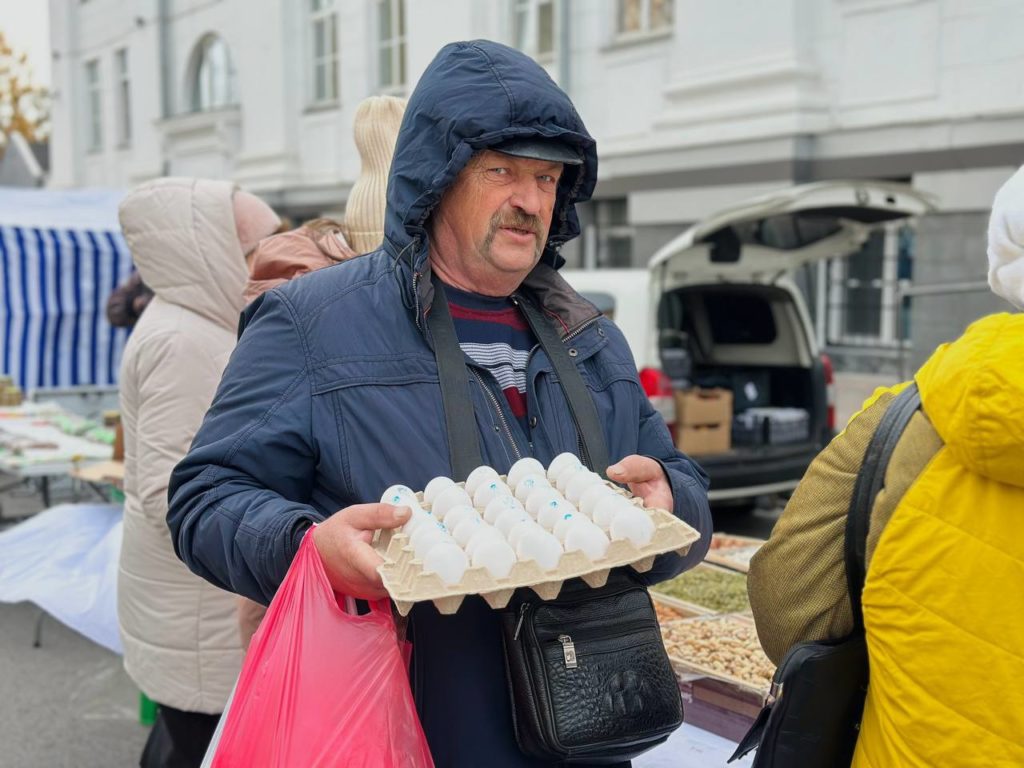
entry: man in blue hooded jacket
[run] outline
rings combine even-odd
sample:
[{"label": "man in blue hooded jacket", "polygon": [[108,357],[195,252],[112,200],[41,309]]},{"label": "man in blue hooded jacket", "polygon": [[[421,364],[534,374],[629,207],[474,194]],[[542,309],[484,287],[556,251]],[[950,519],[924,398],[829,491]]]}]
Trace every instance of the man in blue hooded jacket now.
[{"label": "man in blue hooded jacket", "polygon": [[[686,556],[663,554],[643,577],[649,584],[672,577],[704,559],[711,529],[704,473],[674,448],[666,427],[643,393],[629,349],[620,331],[558,276],[560,246],[579,234],[575,203],[589,199],[597,178],[596,147],[568,97],[531,58],[497,43],[474,41],[447,45],[427,68],[409,101],[391,165],[384,243],[373,253],[303,277],[264,294],[245,311],[241,338],[193,447],[172,475],[168,521],[178,555],[196,572],[216,584],[264,603],[272,598],[309,526],[336,591],[364,599],[383,596],[376,554],[368,544],[373,529],[399,527],[410,511],[374,502],[394,482],[421,488],[435,476],[451,474],[438,371],[426,319],[435,297],[431,276],[440,277],[469,370],[470,392],[484,462],[502,472],[524,455],[546,463],[562,451],[578,452],[579,435],[550,362],[519,315],[514,293],[527,292],[553,321],[587,385],[603,426],[612,462],[607,474],[653,505],[669,509],[702,534]],[[414,650],[412,684],[419,714],[437,766],[507,768],[544,765],[523,755],[515,744],[498,617],[480,598],[468,598],[455,616],[441,616],[430,603],[414,607],[408,629]]]}]

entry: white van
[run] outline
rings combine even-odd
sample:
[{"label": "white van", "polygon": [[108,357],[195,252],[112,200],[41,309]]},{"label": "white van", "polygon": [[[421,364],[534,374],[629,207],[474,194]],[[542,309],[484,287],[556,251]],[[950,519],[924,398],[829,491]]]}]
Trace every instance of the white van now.
[{"label": "white van", "polygon": [[647,394],[672,427],[676,419],[671,379],[683,366],[686,380],[699,386],[725,386],[733,391],[735,411],[756,407],[802,409],[808,413],[809,429],[806,439],[781,444],[735,445],[727,452],[694,457],[711,477],[711,501],[743,499],[793,490],[814,457],[835,434],[831,364],[818,348],[804,299],[790,276],[796,267],[823,259],[850,255],[860,248],[874,225],[919,215],[934,209],[932,201],[908,186],[874,181],[831,181],[798,186],[750,200],[720,212],[695,225],[659,250],[650,260],[648,330],[638,364]]}]

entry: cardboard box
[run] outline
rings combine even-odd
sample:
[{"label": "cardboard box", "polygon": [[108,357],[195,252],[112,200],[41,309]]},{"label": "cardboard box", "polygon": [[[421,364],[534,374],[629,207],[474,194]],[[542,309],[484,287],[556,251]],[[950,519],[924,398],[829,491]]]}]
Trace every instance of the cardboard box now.
[{"label": "cardboard box", "polygon": [[733,409],[733,393],[727,389],[721,388],[708,389],[695,388],[675,393],[676,415],[676,426],[704,426],[725,424],[727,428],[731,425]]},{"label": "cardboard box", "polygon": [[718,424],[712,425],[690,426],[676,426],[676,448],[689,455],[697,455],[721,453],[729,451],[731,447],[731,420],[727,420]]}]

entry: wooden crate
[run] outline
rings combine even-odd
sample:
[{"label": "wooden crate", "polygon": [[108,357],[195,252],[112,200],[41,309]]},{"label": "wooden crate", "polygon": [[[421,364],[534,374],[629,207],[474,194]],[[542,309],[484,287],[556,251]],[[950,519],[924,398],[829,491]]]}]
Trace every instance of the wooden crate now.
[{"label": "wooden crate", "polygon": [[762,705],[763,697],[747,688],[725,681],[688,672],[678,675],[680,691],[683,701],[685,722],[735,742],[739,742],[752,725]]}]

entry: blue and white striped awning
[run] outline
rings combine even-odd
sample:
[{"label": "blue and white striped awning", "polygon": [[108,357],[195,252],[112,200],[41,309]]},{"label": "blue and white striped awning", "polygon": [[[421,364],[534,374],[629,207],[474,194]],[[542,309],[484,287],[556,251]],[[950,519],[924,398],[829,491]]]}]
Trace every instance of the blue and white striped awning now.
[{"label": "blue and white striped awning", "polygon": [[[43,190],[19,190],[19,203],[26,200],[39,202],[22,216],[12,216],[7,205],[0,205],[0,309],[0,372],[8,374],[25,391],[42,388],[115,384],[127,330],[110,327],[104,309],[110,293],[132,270],[130,255],[116,224],[117,195],[105,195],[101,209],[86,217],[68,198],[69,193],[53,193]],[[39,194],[57,196],[56,202],[37,198]]]}]

